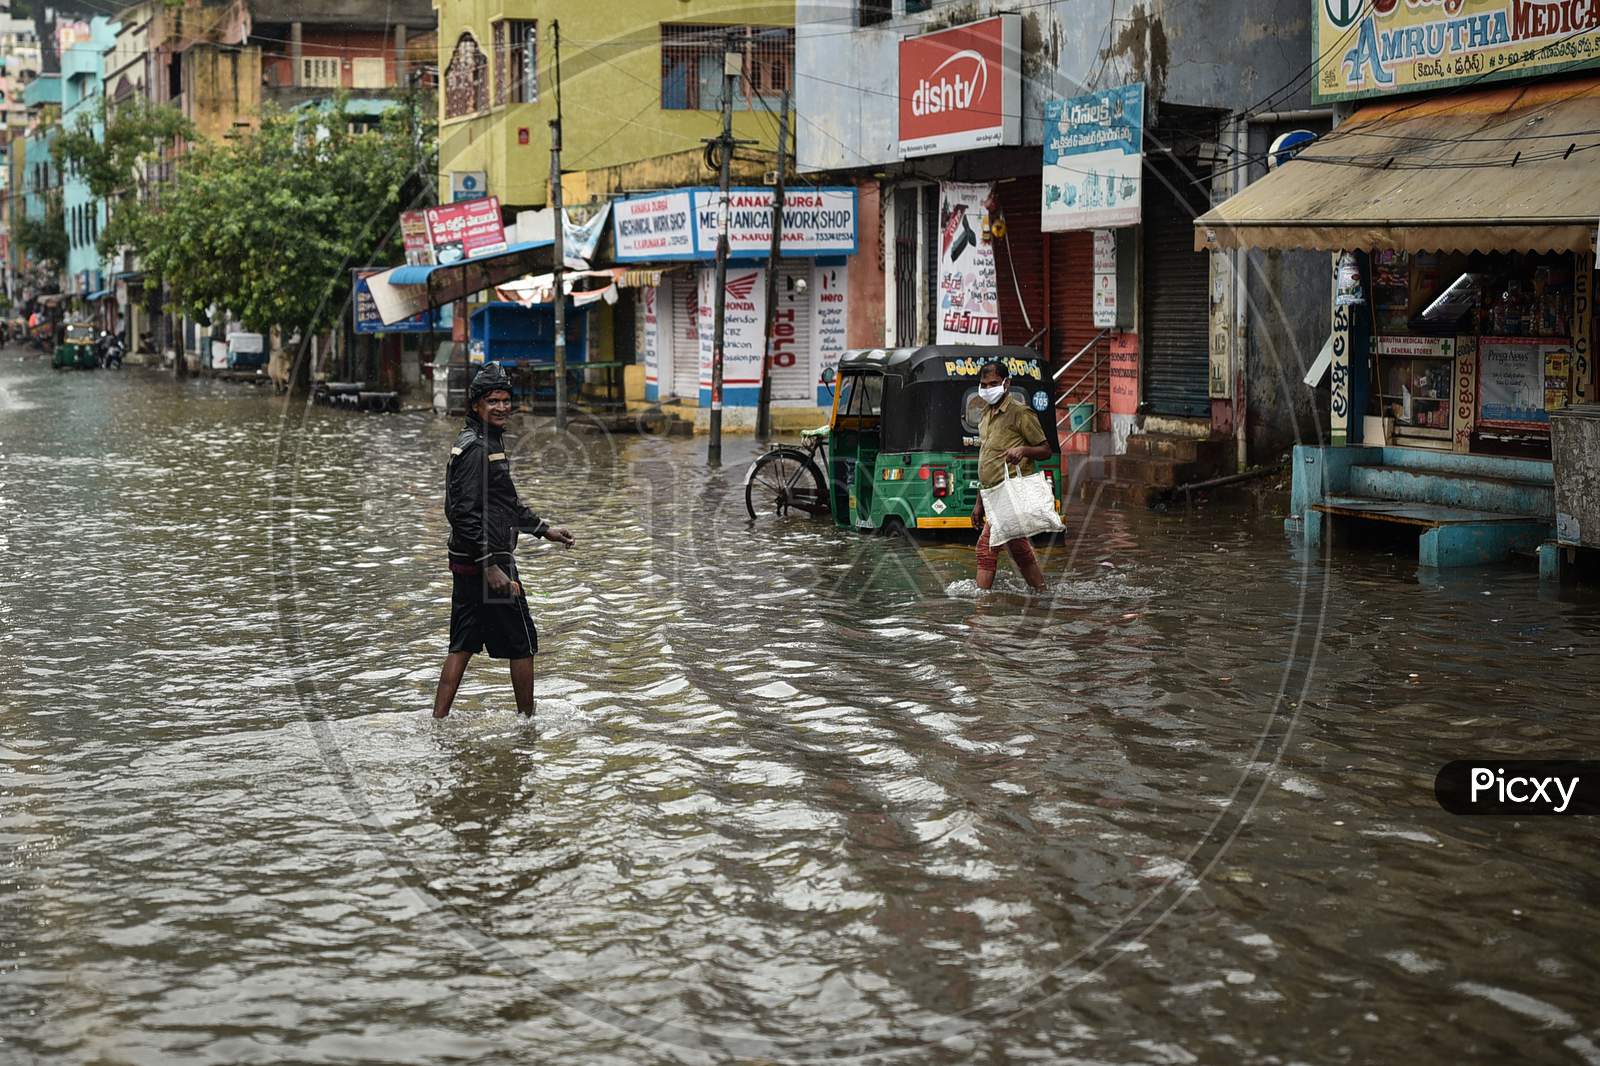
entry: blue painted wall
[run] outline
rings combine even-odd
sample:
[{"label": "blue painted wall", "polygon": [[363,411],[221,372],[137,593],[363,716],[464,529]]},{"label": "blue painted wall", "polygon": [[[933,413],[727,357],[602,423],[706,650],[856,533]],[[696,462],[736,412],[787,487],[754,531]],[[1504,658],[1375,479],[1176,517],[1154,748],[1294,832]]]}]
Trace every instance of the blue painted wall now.
[{"label": "blue painted wall", "polygon": [[[61,95],[63,128],[74,129],[86,115],[98,139],[103,139],[105,131],[102,111],[104,56],[113,46],[120,23],[97,15],[90,23],[90,39],[73,44],[62,54]],[[62,176],[63,201],[70,240],[67,273],[79,281],[69,281],[69,289],[81,291],[103,287],[106,273],[96,246],[96,237],[105,225],[105,205],[92,195],[85,180],[70,171]]]}]

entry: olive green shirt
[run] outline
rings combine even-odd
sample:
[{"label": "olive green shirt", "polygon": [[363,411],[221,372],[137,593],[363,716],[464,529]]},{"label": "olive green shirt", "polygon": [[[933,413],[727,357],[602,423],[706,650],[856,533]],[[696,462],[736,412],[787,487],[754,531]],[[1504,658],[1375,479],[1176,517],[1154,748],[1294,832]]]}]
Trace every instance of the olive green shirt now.
[{"label": "olive green shirt", "polygon": [[[1043,445],[1047,440],[1038,417],[1028,406],[1017,399],[1014,393],[1008,392],[999,404],[986,409],[979,423],[980,446],[978,472],[980,488],[992,488],[1005,478],[1004,453],[1012,447]],[[1025,459],[1020,465],[1023,476],[1033,471],[1033,462]]]}]

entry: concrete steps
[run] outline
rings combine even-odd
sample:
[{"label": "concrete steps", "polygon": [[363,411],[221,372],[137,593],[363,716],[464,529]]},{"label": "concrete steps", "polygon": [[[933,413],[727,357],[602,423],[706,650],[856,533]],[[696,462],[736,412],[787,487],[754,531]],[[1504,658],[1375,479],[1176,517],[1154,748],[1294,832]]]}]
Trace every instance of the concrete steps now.
[{"label": "concrete steps", "polygon": [[1097,468],[1090,466],[1080,486],[1081,498],[1134,506],[1148,506],[1167,493],[1184,485],[1222,475],[1232,471],[1233,441],[1225,439],[1204,439],[1164,433],[1149,433],[1129,436],[1125,454],[1101,457]]},{"label": "concrete steps", "polygon": [[1418,535],[1418,562],[1425,567],[1469,566],[1503,561],[1532,550],[1552,535],[1555,515],[1552,463],[1394,446],[1325,447],[1297,444],[1293,461],[1294,485],[1287,528],[1301,533],[1313,548],[1330,539],[1336,543],[1351,535],[1376,533],[1381,525],[1395,533],[1407,527]]}]

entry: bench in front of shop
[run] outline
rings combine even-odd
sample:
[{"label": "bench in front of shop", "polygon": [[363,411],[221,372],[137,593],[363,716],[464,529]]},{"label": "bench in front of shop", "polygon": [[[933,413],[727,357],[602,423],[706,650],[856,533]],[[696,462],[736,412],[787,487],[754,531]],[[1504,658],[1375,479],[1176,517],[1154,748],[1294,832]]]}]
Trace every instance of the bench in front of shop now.
[{"label": "bench in front of shop", "polygon": [[1527,516],[1401,500],[1340,495],[1312,504],[1307,519],[1307,542],[1320,543],[1325,531],[1317,527],[1326,522],[1326,532],[1337,544],[1345,522],[1383,522],[1422,528],[1418,549],[1419,566],[1452,567],[1504,561],[1517,552],[1533,552],[1550,534],[1549,523]]}]

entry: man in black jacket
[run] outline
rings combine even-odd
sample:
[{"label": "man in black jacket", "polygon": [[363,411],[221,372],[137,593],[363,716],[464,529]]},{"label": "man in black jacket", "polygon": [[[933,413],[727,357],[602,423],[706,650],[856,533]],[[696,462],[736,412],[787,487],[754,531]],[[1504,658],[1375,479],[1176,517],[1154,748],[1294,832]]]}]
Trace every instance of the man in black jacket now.
[{"label": "man in black jacket", "polygon": [[570,547],[576,542],[567,529],[550,526],[521,501],[514,486],[502,436],[512,403],[510,382],[500,365],[488,362],[469,385],[467,422],[452,448],[448,472],[445,507],[451,529],[448,550],[453,582],[450,647],[441,673],[432,716],[447,717],[471,655],[486,648],[490,657],[510,659],[510,673],[519,713],[533,715],[533,656],[537,650],[537,636],[513,557],[519,531]]}]

